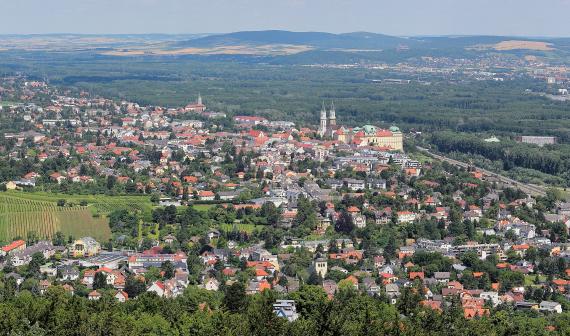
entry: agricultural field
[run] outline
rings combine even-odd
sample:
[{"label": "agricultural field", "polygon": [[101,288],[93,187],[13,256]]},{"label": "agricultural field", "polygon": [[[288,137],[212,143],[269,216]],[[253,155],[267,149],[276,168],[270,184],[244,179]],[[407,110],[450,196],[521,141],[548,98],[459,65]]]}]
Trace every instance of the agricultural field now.
[{"label": "agricultural field", "polygon": [[49,203],[53,206],[57,206],[57,201],[61,199],[65,200],[67,204],[79,205],[83,201],[87,202],[87,207],[95,214],[105,215],[115,210],[124,209],[136,209],[149,214],[153,206],[148,196],[118,196],[96,195],[76,195],[58,194],[43,192],[35,192],[31,193],[25,192],[6,192],[3,194],[7,197],[17,198],[29,202],[31,201],[45,203]]},{"label": "agricultural field", "polygon": [[111,232],[109,227],[107,218],[103,217],[94,217],[88,209],[77,207],[77,209],[71,208],[63,208],[59,210],[56,208],[47,208],[42,211],[16,212],[11,212],[0,215],[0,240],[7,242],[17,237],[21,237],[25,238],[29,232],[35,232],[40,238],[51,238],[55,232],[61,231],[66,236],[80,237],[87,236],[91,236],[102,241],[108,240],[111,236]]},{"label": "agricultural field", "polygon": [[[102,241],[109,240],[111,233],[106,215],[110,212],[117,209],[137,209],[145,213],[150,213],[152,205],[147,197],[141,196],[72,195],[41,193],[5,192],[0,195],[0,241],[6,242],[16,237],[26,237],[29,232],[35,232],[40,238],[51,238],[55,232],[60,231],[66,235],[70,235],[75,237],[90,236]],[[59,199],[66,200],[66,205],[62,207],[57,205]],[[87,206],[80,206],[81,201],[87,201]]]}]

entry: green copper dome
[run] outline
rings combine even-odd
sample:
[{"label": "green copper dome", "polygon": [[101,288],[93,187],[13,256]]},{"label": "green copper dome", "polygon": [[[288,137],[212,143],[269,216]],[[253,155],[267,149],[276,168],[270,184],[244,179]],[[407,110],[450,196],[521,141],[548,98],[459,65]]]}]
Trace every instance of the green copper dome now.
[{"label": "green copper dome", "polygon": [[363,129],[366,134],[375,134],[377,129],[376,128],[375,126],[370,125],[366,125],[362,127],[364,128]]},{"label": "green copper dome", "polygon": [[392,126],[388,129],[392,132],[400,132],[400,129],[396,126]]}]

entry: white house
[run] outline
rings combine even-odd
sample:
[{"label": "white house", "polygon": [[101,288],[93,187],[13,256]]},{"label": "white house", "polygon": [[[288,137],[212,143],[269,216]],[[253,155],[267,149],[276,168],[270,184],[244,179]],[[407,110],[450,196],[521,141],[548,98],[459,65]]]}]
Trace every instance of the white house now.
[{"label": "white house", "polygon": [[482,292],[479,297],[491,303],[493,307],[495,307],[501,302],[498,292],[489,291],[485,292]]},{"label": "white house", "polygon": [[128,294],[125,292],[121,290],[119,290],[114,296],[119,302],[123,303],[127,301],[128,299]]},{"label": "white house", "polygon": [[540,304],[539,309],[542,311],[554,313],[562,313],[562,307],[560,303],[551,301],[542,301]]},{"label": "white house", "polygon": [[219,288],[219,282],[217,279],[213,278],[209,278],[208,280],[203,283],[203,288],[210,291],[217,291]]},{"label": "white house", "polygon": [[161,281],[156,281],[152,283],[152,284],[147,290],[147,292],[152,292],[156,293],[159,297],[164,297],[165,293],[165,286],[163,282]]}]

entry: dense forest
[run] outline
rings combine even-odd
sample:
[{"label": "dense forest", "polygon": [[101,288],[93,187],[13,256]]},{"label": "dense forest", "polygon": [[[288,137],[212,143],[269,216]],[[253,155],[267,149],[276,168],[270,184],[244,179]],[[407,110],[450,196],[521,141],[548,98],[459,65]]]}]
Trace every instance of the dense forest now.
[{"label": "dense forest", "polygon": [[567,335],[570,329],[570,316],[566,313],[540,317],[534,312],[514,312],[510,307],[498,307],[491,317],[468,320],[464,319],[461,308],[455,303],[439,312],[418,304],[421,298],[415,288],[406,288],[396,307],[386,303],[384,299],[360,294],[348,285],[342,287],[333,300],[329,300],[321,287],[305,285],[291,297],[297,301],[297,309],[301,317],[293,322],[277,317],[272,310],[272,305],[278,297],[276,293],[268,291],[252,296],[246,296],[243,285],[238,283],[225,288],[223,292],[211,292],[190,286],[183,295],[174,299],[163,299],[153,294],[146,293],[124,303],[118,303],[109,292],[97,301],[70,295],[58,286],[48,289],[45,295],[37,297],[32,292],[24,290],[18,295],[14,295],[14,284],[6,281],[0,289],[0,335],[266,335],[319,335],[323,336],[344,335],[527,335]]},{"label": "dense forest", "polygon": [[[233,114],[259,115],[277,119],[287,119],[302,124],[317,124],[322,101],[336,101],[338,123],[354,126],[370,123],[388,126],[394,123],[405,129],[432,130],[448,129],[469,132],[497,132],[501,134],[545,134],[557,136],[565,143],[570,139],[570,104],[526,93],[526,88],[539,92],[549,90],[545,84],[521,75],[504,82],[476,81],[459,74],[442,75],[406,73],[392,69],[354,68],[327,68],[296,65],[273,65],[204,58],[122,58],[97,56],[82,54],[63,54],[59,55],[36,53],[25,54],[7,54],[0,62],[0,72],[6,74],[25,73],[38,79],[49,78],[51,84],[110,97],[132,100],[144,104],[178,107],[194,101],[200,92],[210,110],[227,112]],[[407,84],[391,84],[378,82],[389,77],[412,80]]]},{"label": "dense forest", "polygon": [[557,145],[550,145],[542,148],[534,145],[524,144],[509,140],[504,140],[500,142],[486,142],[480,136],[462,133],[448,132],[436,132],[431,137],[431,142],[436,146],[439,151],[446,153],[458,152],[473,155],[480,155],[487,159],[494,161],[498,161],[503,165],[502,169],[508,171],[516,167],[521,167],[536,170],[543,173],[560,177],[567,184],[563,185],[567,187],[570,180],[570,146],[565,144]]}]

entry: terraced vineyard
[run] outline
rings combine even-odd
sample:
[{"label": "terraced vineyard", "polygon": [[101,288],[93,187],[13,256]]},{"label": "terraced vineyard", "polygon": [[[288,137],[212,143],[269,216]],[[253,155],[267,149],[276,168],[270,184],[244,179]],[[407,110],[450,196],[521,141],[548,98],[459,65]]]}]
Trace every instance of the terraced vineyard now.
[{"label": "terraced vineyard", "polygon": [[[116,196],[94,195],[71,195],[40,193],[6,192],[0,194],[0,240],[5,242],[17,237],[26,237],[29,232],[33,231],[43,238],[51,238],[55,232],[60,231],[67,235],[71,235],[75,237],[88,236],[104,241],[110,238],[111,234],[106,216],[110,212],[117,209],[136,209],[149,214],[152,206],[147,196]],[[61,207],[57,205],[57,200],[64,199],[68,205]],[[87,201],[88,206],[78,206],[83,201]]]},{"label": "terraced vineyard", "polygon": [[[31,206],[52,206],[57,207],[57,200],[64,199],[68,203],[73,203],[78,206],[82,201],[86,201],[89,207],[94,213],[107,214],[114,210],[121,209],[136,209],[141,211],[151,213],[152,205],[148,196],[118,196],[96,195],[77,195],[57,194],[41,192],[28,193],[24,192],[6,192],[0,195],[0,203],[3,197],[17,198],[22,200],[20,207],[25,209],[25,211],[29,211]],[[0,205],[0,211],[2,209]]]},{"label": "terraced vineyard", "polygon": [[113,197],[101,198],[97,200],[91,204],[97,211],[97,212],[105,214],[118,209],[128,209],[132,210],[134,209],[145,212],[150,211],[152,207],[151,203],[145,198],[137,196],[126,196],[124,197],[116,197],[119,199],[113,199]]}]

